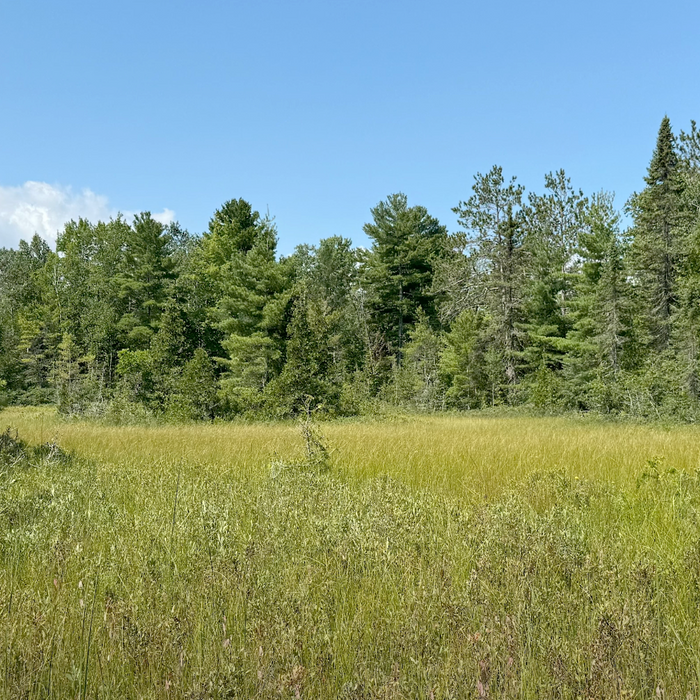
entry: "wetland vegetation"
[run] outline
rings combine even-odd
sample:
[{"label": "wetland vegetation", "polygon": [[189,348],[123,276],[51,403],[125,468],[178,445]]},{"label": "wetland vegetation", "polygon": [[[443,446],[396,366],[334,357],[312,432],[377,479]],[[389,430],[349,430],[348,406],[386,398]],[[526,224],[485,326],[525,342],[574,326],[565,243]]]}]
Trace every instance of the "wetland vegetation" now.
[{"label": "wetland vegetation", "polygon": [[695,697],[700,689],[698,604],[700,600],[700,435],[696,427],[616,424],[595,419],[473,415],[342,421],[305,425],[306,437],[290,422],[120,426],[62,419],[47,408],[3,410],[0,455],[0,630],[3,697],[305,698],[544,698]]}]

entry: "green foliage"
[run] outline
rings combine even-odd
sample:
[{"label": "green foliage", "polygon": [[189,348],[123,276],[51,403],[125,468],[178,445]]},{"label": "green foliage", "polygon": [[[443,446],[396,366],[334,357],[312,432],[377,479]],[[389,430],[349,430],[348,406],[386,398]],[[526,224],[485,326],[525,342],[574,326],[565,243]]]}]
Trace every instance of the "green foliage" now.
[{"label": "green foliage", "polygon": [[522,356],[529,370],[538,373],[543,363],[555,372],[560,369],[570,348],[565,340],[575,324],[571,306],[576,303],[574,287],[581,276],[577,248],[584,233],[589,204],[582,192],[574,192],[564,170],[545,176],[545,195],[530,194],[525,216],[527,220],[524,246],[529,273],[524,292],[524,317],[519,327],[527,333],[528,337]]},{"label": "green foliage", "polygon": [[167,399],[167,413],[171,418],[195,420],[211,420],[214,416],[218,404],[217,391],[217,383],[213,364],[211,360],[203,349],[198,348],[191,359],[185,364],[179,377],[175,390]]},{"label": "green foliage", "polygon": [[274,341],[261,333],[255,333],[249,336],[233,335],[224,342],[224,346],[228,351],[231,359],[226,362],[227,371],[221,381],[220,397],[228,413],[237,414],[259,409],[263,400],[263,392],[270,381],[275,376],[281,354]]},{"label": "green foliage", "polygon": [[282,417],[300,413],[310,400],[311,409],[321,407],[328,411],[336,411],[339,402],[340,387],[332,381],[332,356],[329,340],[327,310],[323,302],[311,295],[308,285],[302,281],[296,288],[293,297],[293,311],[289,329],[289,338],[286,350],[286,361],[281,373],[265,388],[265,405],[269,414]]},{"label": "green foliage", "polygon": [[135,217],[133,227],[128,229],[122,272],[119,278],[119,296],[123,305],[123,313],[117,325],[126,345],[131,348],[140,349],[147,347],[158,326],[159,320],[168,295],[168,286],[171,279],[174,263],[170,256],[170,236],[164,225],[153,219],[148,211]]},{"label": "green foliage", "polygon": [[487,340],[485,332],[489,322],[480,314],[469,309],[462,312],[453,323],[450,331],[445,338],[445,349],[440,358],[440,369],[443,381],[447,388],[446,401],[451,408],[466,409],[478,408],[487,403],[489,381],[485,359],[487,348]]},{"label": "green foliage", "polygon": [[409,207],[406,195],[399,193],[390,196],[371,210],[373,222],[365,224],[363,230],[373,241],[372,248],[363,264],[363,281],[368,293],[366,302],[372,325],[383,334],[391,351],[395,353],[400,364],[402,351],[409,327],[416,322],[420,310],[432,322],[437,316],[433,283],[434,266],[437,259],[446,253],[447,230],[421,206]]},{"label": "green foliage", "polygon": [[479,173],[474,177],[473,195],[452,210],[458,215],[460,225],[464,230],[458,239],[462,253],[471,258],[472,282],[476,289],[476,311],[485,312],[490,324],[489,332],[493,351],[501,358],[502,376],[495,384],[503,384],[512,385],[518,382],[518,354],[523,344],[519,324],[522,319],[523,297],[525,276],[524,239],[522,203],[523,187],[517,184],[514,177],[506,186],[501,167],[495,166],[485,175]]},{"label": "green foliage", "polygon": [[600,193],[592,198],[578,238],[579,244],[578,253],[581,269],[574,288],[575,295],[570,305],[573,324],[564,346],[567,352],[563,362],[563,405],[578,409],[592,409],[607,413],[621,410],[622,371],[632,369],[641,360],[633,319],[634,290],[628,279],[628,272],[625,266],[626,243],[619,234],[619,216],[613,207],[612,196],[605,193]]},{"label": "green foliage", "polygon": [[434,332],[425,315],[419,312],[418,321],[410,334],[408,343],[404,346],[403,363],[394,365],[391,382],[386,385],[380,395],[385,400],[396,405],[407,405],[418,411],[434,411],[443,407],[443,393],[440,381],[440,358],[444,343],[442,337]]},{"label": "green foliage", "polygon": [[80,354],[79,349],[73,338],[70,334],[66,334],[58,347],[59,354],[54,371],[53,382],[56,392],[56,404],[59,412],[69,415],[82,414],[88,410],[102,398],[103,383],[97,375],[94,356],[84,356]]},{"label": "green foliage", "polygon": [[349,239],[333,235],[314,245],[301,245],[287,258],[277,255],[277,226],[242,199],[229,199],[214,213],[203,236],[192,235],[176,224],[164,226],[145,211],[130,222],[120,216],[107,222],[70,221],[58,235],[55,252],[37,236],[13,250],[0,250],[0,404],[55,402],[63,413],[102,413],[122,422],[129,410],[154,420],[251,416],[282,418],[300,414],[306,395],[332,415],[516,406],[696,420],[700,412],[700,137],[696,124],[675,138],[668,118],[663,118],[642,190],[626,203],[633,225],[625,232],[610,194],[583,195],[561,170],[545,175],[543,191],[528,193],[497,166],[475,176],[470,196],[455,206],[460,230],[451,234],[422,206],[410,206],[404,193],[391,195],[370,210],[372,220],[363,227],[372,249],[354,248]]},{"label": "green foliage", "polygon": [[207,253],[216,264],[224,265],[237,254],[245,254],[253,248],[259,238],[261,226],[265,224],[258,212],[253,210],[250,204],[242,199],[233,199],[224,203],[221,208],[216,211],[209,224],[206,240]]},{"label": "green foliage", "polygon": [[147,406],[152,405],[155,399],[154,392],[154,375],[157,368],[154,369],[153,354],[146,350],[121,350],[118,355],[117,375],[119,379],[118,390],[130,403],[141,403]]},{"label": "green foliage", "polygon": [[645,179],[647,186],[643,191],[632,196],[628,204],[628,210],[634,218],[630,262],[638,284],[640,300],[640,312],[644,317],[650,347],[657,351],[667,350],[671,336],[671,318],[675,311],[677,303],[677,282],[680,251],[677,227],[680,215],[680,199],[683,182],[679,176],[676,143],[668,117],[663,118],[659,131],[656,145]]},{"label": "green foliage", "polygon": [[289,318],[291,276],[292,265],[276,259],[276,230],[271,220],[262,218],[243,200],[228,203],[216,214],[202,243],[203,256],[214,265],[213,276],[220,291],[212,316],[223,337],[220,343],[229,356],[221,359],[221,363],[227,370],[222,378],[221,389],[221,404],[229,414],[259,410],[263,401],[262,393],[270,381],[280,374]]}]

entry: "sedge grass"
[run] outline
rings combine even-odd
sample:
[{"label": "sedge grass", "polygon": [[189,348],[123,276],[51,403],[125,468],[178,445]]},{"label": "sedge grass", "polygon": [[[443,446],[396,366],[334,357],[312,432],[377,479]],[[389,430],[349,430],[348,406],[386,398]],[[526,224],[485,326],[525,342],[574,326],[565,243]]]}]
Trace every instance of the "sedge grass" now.
[{"label": "sedge grass", "polygon": [[[452,494],[474,494],[491,497],[503,490],[514,478],[522,478],[532,471],[564,471],[569,477],[589,478],[630,488],[651,463],[679,471],[692,471],[700,467],[700,426],[675,426],[645,425],[563,417],[496,417],[475,415],[460,416],[412,417],[392,422],[358,420],[323,424],[323,430],[334,450],[332,467],[349,479],[372,478],[387,474],[415,488],[426,488]],[[39,443],[55,437],[63,447],[106,466],[140,464],[147,468],[166,462],[196,464],[214,474],[222,470],[252,477],[273,460],[291,461],[302,457],[303,447],[296,424],[288,422],[113,426],[87,421],[63,422],[52,409],[32,409],[8,409],[0,413],[0,427],[13,426],[30,443]]]},{"label": "sedge grass", "polygon": [[[290,424],[122,427],[59,422],[50,411],[8,410],[0,418],[18,428],[27,445],[7,440],[0,464],[0,691],[1,698],[460,698],[697,697],[700,690],[700,485],[696,429],[619,425],[568,419],[453,417],[325,424],[321,427],[334,449],[330,474],[308,470],[297,430]],[[55,436],[69,455],[43,443]]]}]

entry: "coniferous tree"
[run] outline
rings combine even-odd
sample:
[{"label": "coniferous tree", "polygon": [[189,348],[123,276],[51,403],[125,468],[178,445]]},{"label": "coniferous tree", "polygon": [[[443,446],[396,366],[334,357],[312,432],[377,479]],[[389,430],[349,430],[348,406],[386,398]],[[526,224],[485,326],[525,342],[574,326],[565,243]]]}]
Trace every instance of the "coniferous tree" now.
[{"label": "coniferous tree", "polygon": [[340,397],[340,387],[332,381],[332,353],[329,343],[328,313],[323,302],[310,293],[308,283],[301,281],[295,288],[293,295],[293,312],[289,327],[289,338],[286,349],[286,361],[280,374],[266,388],[266,400],[269,414],[283,416],[296,414],[309,405],[313,408],[322,406],[327,409],[336,410]]},{"label": "coniferous tree", "polygon": [[581,191],[574,191],[564,170],[545,175],[545,195],[530,194],[525,212],[525,234],[524,246],[527,262],[527,280],[525,290],[524,321],[521,326],[526,333],[524,358],[530,369],[540,369],[543,365],[550,370],[559,371],[566,349],[564,339],[573,326],[571,304],[579,259],[575,255],[586,212],[587,202]]},{"label": "coniferous tree", "polygon": [[671,335],[671,319],[677,304],[677,279],[680,250],[677,227],[679,220],[681,196],[681,182],[678,171],[678,156],[669,118],[665,116],[660,125],[656,145],[645,179],[647,187],[641,192],[633,195],[628,203],[628,209],[634,220],[630,258],[633,272],[636,278],[641,305],[640,312],[646,320],[649,348],[656,352],[664,351],[668,348]]},{"label": "coniferous tree", "polygon": [[446,389],[445,399],[449,408],[466,409],[478,408],[489,403],[490,393],[488,368],[486,358],[488,347],[486,329],[489,321],[481,312],[471,309],[466,309],[454,321],[449,332],[445,337],[445,347],[440,359],[440,370],[442,381]]},{"label": "coniferous tree", "polygon": [[49,305],[49,297],[45,269],[52,256],[48,245],[36,234],[29,243],[21,240],[17,250],[0,250],[0,338],[2,345],[0,356],[0,378],[10,400],[22,403],[42,403],[52,398],[49,383],[54,353],[54,344],[57,331]]},{"label": "coniferous tree", "polygon": [[522,206],[523,188],[513,179],[506,185],[500,166],[494,166],[487,175],[476,174],[473,189],[474,194],[453,209],[458,214],[460,226],[464,229],[459,246],[465,255],[470,258],[477,306],[471,310],[483,313],[490,323],[485,331],[490,337],[490,345],[499,358],[501,378],[492,378],[498,385],[511,386],[518,382],[518,359],[522,346],[522,333],[518,330],[522,317],[525,275],[524,238]]},{"label": "coniferous tree", "polygon": [[404,346],[403,361],[402,365],[394,364],[391,379],[384,387],[381,395],[386,400],[397,405],[406,405],[421,411],[435,411],[444,406],[440,372],[440,357],[445,343],[441,333],[435,331],[424,314],[419,312],[418,320],[410,332],[408,341]]},{"label": "coniferous tree", "polygon": [[363,283],[367,291],[366,305],[374,326],[385,338],[388,346],[395,355],[399,364],[407,333],[416,321],[420,309],[431,323],[437,320],[436,298],[432,287],[436,261],[447,253],[447,230],[421,206],[409,207],[407,197],[400,193],[390,196],[371,210],[373,221],[364,225],[364,232],[374,241],[363,267]]},{"label": "coniferous tree", "polygon": [[623,236],[609,195],[601,194],[587,200],[560,171],[546,176],[544,195],[531,194],[523,204],[523,189],[496,169],[476,176],[472,196],[455,208],[462,230],[451,236],[423,207],[409,207],[405,195],[393,195],[372,210],[373,221],[364,228],[373,240],[372,250],[353,249],[349,240],[334,235],[315,246],[299,246],[290,258],[277,258],[275,225],[242,199],[228,201],[214,214],[204,237],[191,236],[175,224],[165,228],[145,212],[130,224],[121,217],[106,222],[70,221],[59,235],[55,253],[37,236],[13,250],[0,250],[0,403],[56,401],[62,411],[98,410],[111,397],[113,417],[158,415],[203,419],[234,413],[288,416],[313,403],[335,412],[374,410],[383,400],[421,410],[480,407],[504,402],[692,418],[700,413],[700,135],[695,124],[675,142],[668,119],[663,119],[643,190],[628,202],[635,226]]},{"label": "coniferous tree", "polygon": [[637,353],[632,312],[632,293],[624,260],[626,249],[619,232],[619,215],[614,209],[612,195],[600,193],[593,197],[579,236],[578,256],[581,262],[572,308],[573,328],[567,337],[567,356],[564,361],[569,405],[578,408],[598,408],[607,412],[620,408],[620,372],[634,368]]},{"label": "coniferous tree", "polygon": [[120,286],[119,294],[124,306],[124,312],[118,324],[126,345],[131,348],[140,349],[147,347],[151,338],[157,330],[161,314],[169,294],[169,288],[173,275],[174,262],[170,256],[170,234],[166,227],[151,216],[150,211],[135,216],[133,227],[129,228],[126,242],[122,273],[119,280]]},{"label": "coniferous tree", "polygon": [[298,268],[297,277],[307,282],[309,294],[322,303],[327,312],[328,340],[332,355],[333,372],[336,382],[343,382],[350,375],[364,367],[367,354],[366,340],[357,306],[357,294],[360,290],[359,286],[358,255],[349,239],[336,236],[320,240],[318,246],[299,246],[295,253],[295,264]]},{"label": "coniferous tree", "polygon": [[695,122],[691,122],[691,129],[690,133],[680,132],[679,165],[682,196],[682,214],[679,226],[681,252],[679,265],[678,294],[678,311],[674,320],[674,341],[679,353],[680,366],[684,368],[684,385],[691,399],[696,402],[700,399],[700,133]]},{"label": "coniferous tree", "polygon": [[244,200],[232,200],[214,215],[208,234],[202,240],[202,254],[209,263],[209,270],[216,282],[216,305],[212,310],[212,317],[222,335],[221,344],[229,357],[220,359],[227,371],[222,378],[222,401],[229,411],[237,412],[258,406],[267,383],[281,371],[290,307],[289,291],[292,282],[293,264],[276,259],[277,234],[273,222],[253,211]]}]

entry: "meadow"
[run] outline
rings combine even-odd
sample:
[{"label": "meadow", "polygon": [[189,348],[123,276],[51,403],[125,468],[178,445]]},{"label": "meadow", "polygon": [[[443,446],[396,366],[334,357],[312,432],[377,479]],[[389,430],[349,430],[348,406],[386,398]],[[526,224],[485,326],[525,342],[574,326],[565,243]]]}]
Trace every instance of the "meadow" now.
[{"label": "meadow", "polygon": [[700,430],[694,426],[645,425],[569,417],[543,418],[476,414],[327,422],[307,427],[307,440],[292,422],[114,426],[93,422],[64,422],[50,409],[4,409],[1,419],[0,459],[0,698],[623,698],[690,698],[700,695]]}]

